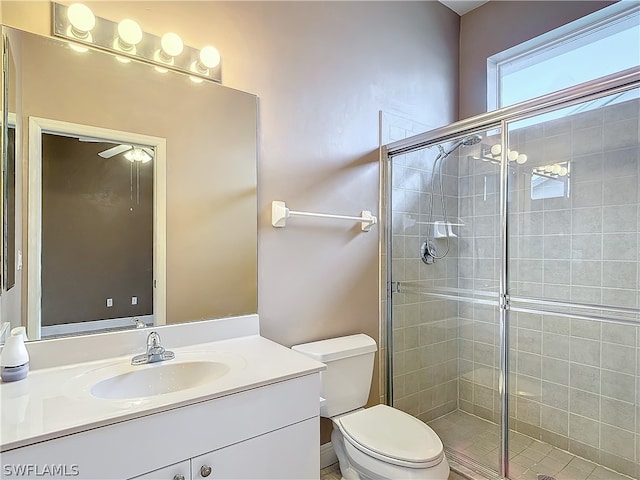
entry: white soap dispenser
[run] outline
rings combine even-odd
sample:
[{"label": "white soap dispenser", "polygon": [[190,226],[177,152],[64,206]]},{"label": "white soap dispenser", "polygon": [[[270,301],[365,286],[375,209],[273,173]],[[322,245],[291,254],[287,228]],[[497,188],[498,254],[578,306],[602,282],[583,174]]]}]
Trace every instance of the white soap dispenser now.
[{"label": "white soap dispenser", "polygon": [[17,327],[11,330],[11,334],[7,339],[0,355],[0,376],[3,382],[11,382],[21,380],[25,378],[29,370],[29,356],[26,348],[24,342],[26,335],[25,327]]}]

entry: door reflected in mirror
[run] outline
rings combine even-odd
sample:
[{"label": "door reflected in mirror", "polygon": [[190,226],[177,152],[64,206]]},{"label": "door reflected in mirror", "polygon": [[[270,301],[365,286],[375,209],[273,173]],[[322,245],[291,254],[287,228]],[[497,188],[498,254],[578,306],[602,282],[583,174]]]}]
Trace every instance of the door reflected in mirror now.
[{"label": "door reflected in mirror", "polygon": [[[138,319],[148,325],[164,324],[164,319],[154,316],[154,261],[158,261],[162,270],[165,261],[154,254],[154,221],[155,203],[154,172],[162,177],[157,181],[164,186],[164,158],[159,161],[161,168],[155,170],[156,154],[154,146],[134,144],[122,135],[65,125],[64,133],[41,132],[41,156],[31,156],[30,169],[41,169],[41,256],[32,263],[41,270],[32,273],[41,277],[40,303],[33,304],[35,313],[40,306],[40,318],[30,318],[32,339],[133,327]],[[97,138],[106,134],[113,140],[117,135],[124,143]],[[82,129],[84,135],[68,133]]]}]

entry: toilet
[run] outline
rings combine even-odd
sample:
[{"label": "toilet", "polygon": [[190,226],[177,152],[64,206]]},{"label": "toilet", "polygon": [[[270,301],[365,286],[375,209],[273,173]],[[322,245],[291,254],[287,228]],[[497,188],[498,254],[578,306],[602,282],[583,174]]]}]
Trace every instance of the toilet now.
[{"label": "toilet", "polygon": [[434,431],[422,421],[406,413],[386,405],[378,405],[368,408],[363,408],[368,399],[373,371],[374,356],[377,349],[375,341],[367,335],[358,334],[292,346],[292,349],[326,364],[328,368],[321,373],[321,402],[320,415],[333,420],[332,444],[338,458],[343,480],[448,480],[449,466],[444,454],[442,442]]}]

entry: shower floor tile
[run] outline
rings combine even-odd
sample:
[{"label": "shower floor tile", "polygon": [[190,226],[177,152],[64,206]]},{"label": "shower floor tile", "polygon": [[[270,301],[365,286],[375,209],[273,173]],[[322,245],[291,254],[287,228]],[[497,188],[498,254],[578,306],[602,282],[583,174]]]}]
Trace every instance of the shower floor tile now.
[{"label": "shower floor tile", "polygon": [[[516,432],[511,432],[509,445],[511,453],[510,478],[517,480],[537,480],[537,474],[553,475],[557,480],[631,480],[631,477],[620,474],[545,443]],[[446,447],[468,457],[493,469],[497,469],[499,440],[498,425],[462,411],[458,410],[434,420],[428,423],[439,436]]]}]

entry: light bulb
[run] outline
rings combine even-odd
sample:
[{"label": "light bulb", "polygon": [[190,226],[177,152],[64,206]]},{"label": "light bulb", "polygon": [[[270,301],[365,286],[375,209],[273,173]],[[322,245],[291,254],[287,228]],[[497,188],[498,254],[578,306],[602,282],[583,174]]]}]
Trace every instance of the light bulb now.
[{"label": "light bulb", "polygon": [[558,164],[554,164],[552,167],[552,173],[555,174],[559,174],[559,173],[561,170],[561,166]]},{"label": "light bulb", "polygon": [[200,50],[198,59],[191,64],[190,70],[195,73],[206,76],[210,74],[210,69],[216,67],[220,62],[220,55],[217,49],[211,46],[205,46]]},{"label": "light bulb", "polygon": [[528,158],[526,154],[519,154],[516,160],[517,164],[523,165],[522,164],[526,163],[526,162]]},{"label": "light bulb", "polygon": [[96,22],[95,17],[90,8],[83,4],[79,3],[74,3],[67,8],[67,17],[71,26],[71,32],[76,38],[85,39],[89,36],[89,32],[94,28]]},{"label": "light bulb", "polygon": [[515,161],[518,157],[518,152],[514,150],[514,151],[509,150],[508,153],[508,160],[511,161]]},{"label": "light bulb", "polygon": [[561,176],[566,176],[568,172],[568,169],[565,167],[561,167],[559,173],[557,173]]},{"label": "light bulb", "polygon": [[[119,23],[117,28],[118,32],[118,37],[113,41],[113,49],[134,55],[136,54],[136,46],[142,39],[143,33],[139,25],[134,21],[130,19],[124,19]],[[122,63],[129,63],[130,59],[118,55],[114,58]]]},{"label": "light bulb", "polygon": [[496,144],[491,147],[491,154],[495,156],[495,155],[499,155],[501,153],[502,149],[500,144]]},{"label": "light bulb", "polygon": [[184,46],[182,41],[180,37],[176,33],[170,32],[164,34],[161,38],[161,46],[162,50],[167,56],[171,57],[175,57],[181,54],[183,50]]},{"label": "light bulb", "polygon": [[146,163],[151,160],[151,156],[146,152],[142,148],[135,147],[128,151],[124,153],[124,157],[131,162],[139,162]]},{"label": "light bulb", "polygon": [[118,32],[118,36],[114,41],[113,45],[114,49],[132,54],[136,54],[136,46],[142,39],[143,33],[141,27],[134,21],[130,19],[124,19],[119,23],[117,28]]},{"label": "light bulb", "polygon": [[220,61],[220,55],[218,51],[215,47],[211,46],[205,46],[200,50],[199,57],[199,61],[204,67],[209,69],[214,68],[219,65]]},{"label": "light bulb", "polygon": [[547,173],[551,173],[553,170],[553,166],[551,165],[547,165],[543,167],[544,172]]},{"label": "light bulb", "polygon": [[[184,46],[180,37],[176,34],[172,32],[164,34],[161,38],[161,49],[155,52],[154,59],[158,62],[170,65],[174,65],[174,58],[182,53]],[[156,70],[160,71],[157,67]]]}]

